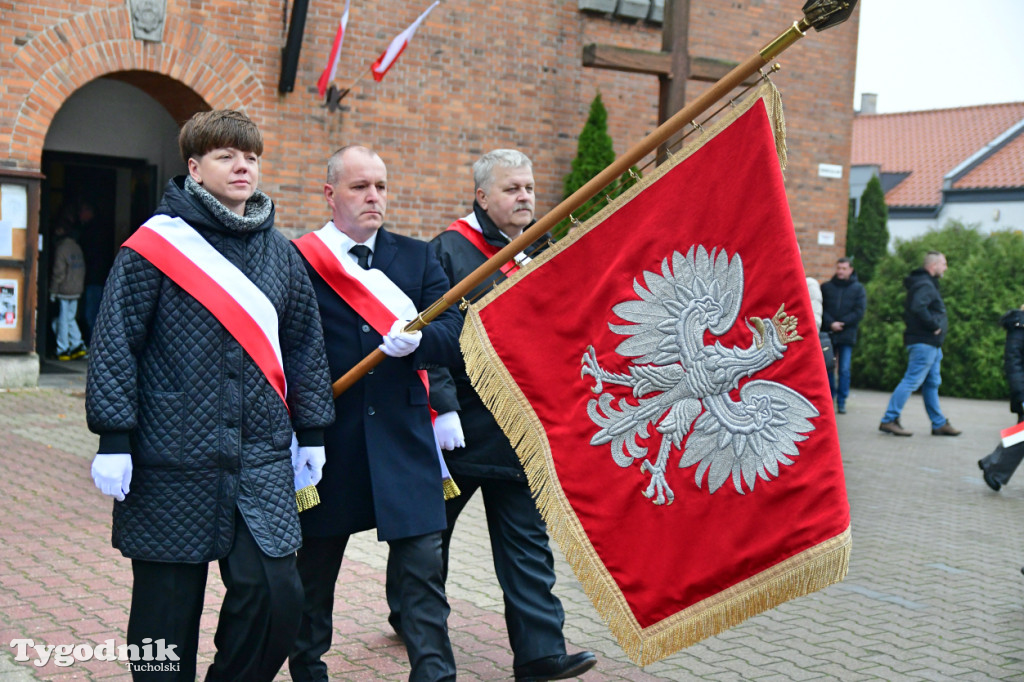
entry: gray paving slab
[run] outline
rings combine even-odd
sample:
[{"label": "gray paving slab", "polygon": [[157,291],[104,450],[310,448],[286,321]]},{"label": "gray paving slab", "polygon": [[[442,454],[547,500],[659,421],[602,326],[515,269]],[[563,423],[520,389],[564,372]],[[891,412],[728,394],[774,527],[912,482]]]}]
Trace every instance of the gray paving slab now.
[{"label": "gray paving slab", "polygon": [[[920,397],[910,399],[902,423],[916,435],[898,439],[876,431],[888,394],[855,390],[838,422],[853,523],[853,548],[847,581],[763,613],[728,631],[640,670],[626,659],[556,548],[557,592],[566,607],[565,633],[571,650],[593,649],[601,661],[588,680],[1024,680],[1024,531],[1024,474],[996,494],[984,486],[975,462],[995,445],[997,431],[1013,421],[1004,403],[942,398],[944,412],[964,433],[959,438],[931,437]],[[0,655],[0,682],[46,679],[127,680],[124,670],[97,660],[61,668],[14,661],[9,641],[26,637],[53,644],[123,640],[129,603],[130,565],[109,544],[109,503],[93,489],[88,470],[97,439],[85,429],[83,405],[84,374],[44,375],[46,388],[0,392],[0,412],[7,426],[1,452],[8,474],[0,483]],[[481,502],[474,498],[462,516],[453,540],[449,595],[453,610],[450,628],[461,680],[510,679],[512,668]],[[388,631],[383,590],[386,549],[370,531],[353,537],[339,581],[335,647],[326,659],[336,680],[401,680],[408,674],[404,650]],[[213,658],[212,637],[223,588],[214,565],[202,624],[201,669]]]}]

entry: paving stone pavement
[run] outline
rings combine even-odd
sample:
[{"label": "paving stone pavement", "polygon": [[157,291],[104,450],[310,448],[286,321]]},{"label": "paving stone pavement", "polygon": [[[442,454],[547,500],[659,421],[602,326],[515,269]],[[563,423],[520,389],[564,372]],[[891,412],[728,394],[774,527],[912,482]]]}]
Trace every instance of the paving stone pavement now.
[{"label": "paving stone pavement", "polygon": [[[898,438],[877,432],[877,425],[888,395],[857,390],[848,403],[849,414],[837,417],[854,528],[850,573],[843,583],[785,604],[642,670],[625,658],[556,549],[559,594],[565,606],[569,650],[591,649],[600,661],[584,680],[1022,680],[1024,671],[1024,473],[998,494],[984,486],[975,462],[995,445],[998,429],[1013,423],[1005,403],[942,398],[943,410],[964,433],[959,438],[931,437],[920,397],[911,398],[902,420],[915,437]],[[85,427],[80,376],[43,375],[40,389],[0,392],[0,418],[6,426],[0,450],[7,474],[0,482],[0,682],[35,680],[127,680],[130,676],[115,662],[89,661],[62,667],[15,661],[10,642],[18,637],[53,644],[124,642],[131,576],[130,565],[109,544],[110,503],[93,488],[88,469],[97,440]],[[512,668],[480,501],[474,498],[461,518],[453,540],[449,590],[452,612],[449,624],[461,680],[509,680]],[[403,680],[408,672],[404,649],[388,632],[383,586],[386,547],[364,532],[351,541],[337,591],[335,646],[327,657],[333,680]],[[212,660],[214,627],[223,588],[213,563],[200,645],[201,671]]]}]

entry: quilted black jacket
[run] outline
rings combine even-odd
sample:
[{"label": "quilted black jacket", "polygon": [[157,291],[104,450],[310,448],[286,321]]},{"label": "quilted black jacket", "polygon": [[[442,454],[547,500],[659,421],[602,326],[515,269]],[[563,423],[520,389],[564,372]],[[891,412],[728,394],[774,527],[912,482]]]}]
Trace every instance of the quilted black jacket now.
[{"label": "quilted black jacket", "polygon": [[323,429],[335,419],[320,321],[314,294],[301,260],[282,235],[272,228],[274,211],[256,231],[232,231],[183,188],[183,177],[170,181],[157,213],[184,219],[265,293],[279,313],[279,334],[288,391],[288,408],[244,350],[203,306],[133,250],[121,248],[106,285],[89,355],[86,407],[89,428],[100,435],[100,453],[132,453],[133,473],[129,495],[113,509],[113,543],[126,557],[153,561],[204,562],[224,557],[232,547],[236,505],[263,552],[281,558],[302,545],[289,448],[293,429],[302,445],[323,445]]}]

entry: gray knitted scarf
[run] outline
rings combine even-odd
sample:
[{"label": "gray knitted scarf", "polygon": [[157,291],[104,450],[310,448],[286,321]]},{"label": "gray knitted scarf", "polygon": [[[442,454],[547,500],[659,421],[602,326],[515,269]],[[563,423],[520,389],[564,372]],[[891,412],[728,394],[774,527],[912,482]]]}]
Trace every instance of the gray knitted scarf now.
[{"label": "gray knitted scarf", "polygon": [[185,180],[185,190],[197,198],[214,216],[221,223],[232,231],[247,232],[254,231],[262,225],[270,215],[272,203],[269,197],[257,188],[245,204],[245,216],[240,216],[230,210],[201,185],[193,180],[191,176],[187,176]]}]

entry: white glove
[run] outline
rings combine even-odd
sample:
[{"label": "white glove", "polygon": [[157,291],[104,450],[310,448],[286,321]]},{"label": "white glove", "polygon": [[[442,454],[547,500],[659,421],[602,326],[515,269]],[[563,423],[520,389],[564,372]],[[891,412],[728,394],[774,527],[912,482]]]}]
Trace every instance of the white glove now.
[{"label": "white glove", "polygon": [[297,476],[304,469],[308,469],[309,473],[309,478],[312,485],[316,485],[322,479],[322,470],[326,460],[325,449],[323,446],[299,446],[292,449],[292,459],[293,471]]},{"label": "white glove", "polygon": [[458,412],[451,411],[437,416],[434,423],[434,430],[436,437],[441,449],[450,451],[458,447],[465,447],[465,440]]},{"label": "white glove", "polygon": [[97,454],[94,458],[91,469],[91,474],[97,488],[105,495],[110,496],[119,501],[123,501],[130,490],[130,485],[132,474],[132,459],[130,454]]},{"label": "white glove", "polygon": [[419,331],[408,333],[403,331],[408,321],[396,320],[388,334],[383,337],[383,342],[379,347],[382,352],[391,357],[397,358],[406,356],[414,352],[418,348],[423,334]]}]

